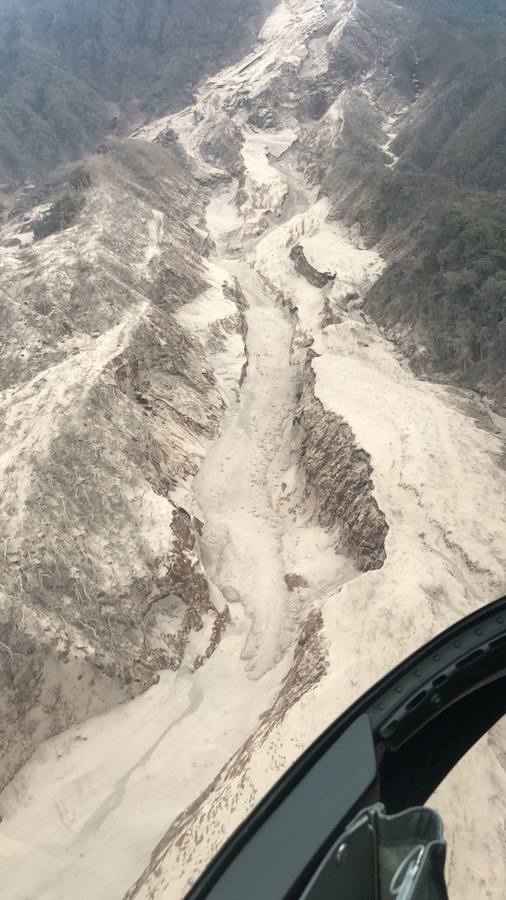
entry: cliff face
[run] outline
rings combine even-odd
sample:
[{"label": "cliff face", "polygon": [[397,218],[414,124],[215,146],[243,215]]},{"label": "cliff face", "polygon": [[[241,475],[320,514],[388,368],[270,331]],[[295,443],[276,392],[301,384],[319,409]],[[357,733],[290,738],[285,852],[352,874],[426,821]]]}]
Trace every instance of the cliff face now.
[{"label": "cliff face", "polygon": [[326,409],[314,393],[315,376],[310,363],[306,367],[303,392],[299,409],[304,434],[301,447],[302,459],[308,485],[315,493],[319,521],[325,529],[336,530],[338,534],[336,550],[352,558],[361,572],[382,568],[386,558],[385,540],[388,533],[388,523],[373,494],[373,471],[369,454],[357,444],[352,430],[345,420]]},{"label": "cliff face", "polygon": [[311,285],[318,288],[323,288],[331,282],[335,280],[336,276],[328,272],[318,272],[308,261],[305,256],[302,245],[295,245],[290,252],[290,257],[293,261],[298,274],[306,278]]}]

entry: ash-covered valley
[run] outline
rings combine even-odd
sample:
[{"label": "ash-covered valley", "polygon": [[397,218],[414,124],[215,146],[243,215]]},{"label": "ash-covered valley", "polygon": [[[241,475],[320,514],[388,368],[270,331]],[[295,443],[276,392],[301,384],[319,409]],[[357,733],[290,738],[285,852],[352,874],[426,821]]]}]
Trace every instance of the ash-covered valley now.
[{"label": "ash-covered valley", "polygon": [[[191,103],[113,139],[15,202],[0,234],[1,354],[0,737],[0,872],[7,897],[17,900],[181,898],[228,835],[302,750],[366,688],[430,637],[503,592],[506,581],[506,502],[503,337],[496,310],[502,296],[499,251],[481,242],[480,268],[467,249],[478,203],[501,229],[497,184],[485,184],[472,158],[451,186],[444,166],[458,137],[495,172],[501,170],[492,135],[486,147],[482,123],[496,96],[484,75],[472,122],[453,108],[437,157],[429,161],[424,141],[435,111],[468,86],[465,64],[500,66],[500,33],[489,37],[410,4],[364,0],[284,0],[270,7],[243,57],[198,82]],[[448,820],[450,896],[501,898],[506,869],[502,838],[506,811],[505,732],[499,724],[433,800]],[[451,328],[451,301],[457,304],[473,269],[490,318]],[[433,270],[433,231],[441,219],[448,231],[437,284]],[[446,290],[441,319],[430,318],[427,299]],[[419,309],[400,300],[421,297]]]}]

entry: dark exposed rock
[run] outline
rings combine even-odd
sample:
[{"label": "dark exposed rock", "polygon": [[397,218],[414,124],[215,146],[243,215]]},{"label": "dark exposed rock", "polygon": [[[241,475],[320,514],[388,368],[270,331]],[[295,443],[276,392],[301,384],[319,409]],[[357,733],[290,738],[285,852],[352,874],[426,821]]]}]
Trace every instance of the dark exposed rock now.
[{"label": "dark exposed rock", "polygon": [[157,141],[158,142],[165,145],[171,144],[177,142],[178,138],[177,133],[170,127],[166,129],[158,136]]},{"label": "dark exposed rock", "polygon": [[326,298],[321,318],[322,328],[325,328],[331,325],[339,324],[342,322],[342,318],[338,312],[333,308],[329,298]]},{"label": "dark exposed rock", "polygon": [[284,577],[285,582],[289,591],[292,592],[299,588],[308,588],[308,583],[304,577],[295,573],[287,573]]},{"label": "dark exposed rock", "polygon": [[318,288],[322,288],[335,280],[336,275],[329,272],[321,273],[308,262],[303,249],[302,245],[295,245],[290,252],[290,257],[294,262],[297,273],[305,278],[312,285]]},{"label": "dark exposed rock", "polygon": [[314,394],[315,376],[310,364],[311,356],[306,366],[304,388],[299,408],[300,421],[304,431],[302,443],[302,459],[309,487],[314,491],[318,506],[318,515],[321,526],[329,530],[338,528],[339,534],[337,549],[351,557],[361,571],[381,568],[386,558],[385,541],[389,529],[385,517],[373,495],[373,472],[368,454],[357,446],[354,434],[348,424],[341,418],[326,410]]},{"label": "dark exposed rock", "polygon": [[224,170],[234,177],[239,178],[244,170],[244,164],[241,153],[241,147],[244,139],[241,132],[230,119],[226,118],[213,123],[212,130],[200,146],[201,153],[207,162]]}]

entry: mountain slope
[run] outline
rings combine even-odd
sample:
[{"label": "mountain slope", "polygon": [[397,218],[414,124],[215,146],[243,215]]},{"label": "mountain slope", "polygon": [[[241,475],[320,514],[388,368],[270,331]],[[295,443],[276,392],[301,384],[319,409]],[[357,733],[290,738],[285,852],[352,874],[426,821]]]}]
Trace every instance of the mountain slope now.
[{"label": "mountain slope", "polygon": [[84,4],[71,0],[25,0],[16,4],[0,2],[0,117],[3,126],[0,138],[0,176],[7,184],[38,175],[95,147],[103,137],[148,112],[175,106],[188,98],[200,77],[239,54],[253,39],[268,3],[257,0],[244,5],[241,0],[184,0],[158,0],[101,2],[93,0]]},{"label": "mountain slope", "polygon": [[[45,735],[32,727],[41,717],[46,734],[69,728],[41,745],[0,795],[3,882],[12,900],[80,898],[179,898],[230,831],[300,751],[369,684],[429,637],[502,591],[506,582],[506,480],[498,460],[505,447],[486,408],[473,396],[419,378],[367,314],[383,315],[382,290],[410,249],[416,263],[427,238],[419,224],[432,208],[426,185],[443,185],[442,175],[416,168],[407,147],[453,67],[438,49],[430,84],[418,79],[415,40],[426,18],[416,7],[366,0],[282,0],[267,19],[250,54],[202,82],[190,105],[138,129],[134,140],[112,142],[35,211],[20,212],[2,232],[1,249],[10,337],[2,405],[7,423],[5,518],[11,532],[3,562],[5,695],[22,717],[5,730],[18,756],[7,757],[5,781]],[[499,729],[479,751],[483,777],[467,784],[469,809],[481,804],[487,812],[471,869],[466,864],[470,824],[454,814],[447,817],[453,847],[451,888],[456,897],[473,897],[484,886],[499,899],[503,881],[502,826],[505,805],[488,789],[495,783],[504,797],[503,737]],[[24,672],[31,639],[49,664],[40,677],[53,702],[29,695]],[[397,309],[391,325],[416,344],[414,322]],[[61,687],[84,681],[90,706],[83,710]],[[136,699],[85,721],[87,715],[137,692],[159,677],[159,682]],[[475,188],[447,180],[447,203]],[[44,556],[36,556],[39,534],[50,535]],[[467,778],[456,773],[456,790],[463,791]],[[451,812],[451,797],[437,801]]]},{"label": "mountain slope", "polygon": [[71,227],[34,242],[26,223],[1,254],[3,282],[2,453],[2,600],[0,617],[2,698],[0,779],[3,785],[45,737],[144,689],[156,680],[160,669],[179,667],[194,633],[201,630],[193,657],[211,652],[226,618],[223,605],[216,610],[197,560],[195,523],[169,498],[179,478],[196,472],[196,460],[217,431],[224,402],[197,338],[184,331],[174,317],[179,306],[199,293],[205,285],[204,241],[198,226],[206,198],[176,154],[131,142],[112,145],[107,155],[90,161],[82,211]]},{"label": "mountain slope", "polygon": [[[100,153],[26,195],[0,234],[3,327],[2,370],[2,519],[0,645],[3,709],[0,868],[3,886],[11,899],[179,898],[232,829],[306,745],[370,684],[429,637],[505,590],[506,486],[500,420],[476,394],[449,386],[450,379],[473,385],[487,368],[482,387],[496,392],[504,369],[484,331],[479,361],[473,358],[474,325],[501,308],[502,197],[463,167],[455,179],[442,171],[445,149],[464,132],[476,139],[477,118],[442,114],[448,97],[467,95],[465,60],[484,65],[484,46],[492,46],[499,67],[501,35],[415,4],[365,0],[282,0],[268,16],[250,53],[202,81],[189,105],[146,124],[129,140],[108,140]],[[504,882],[504,732],[499,728],[479,747],[480,778],[457,772],[452,785],[434,801],[449,814],[451,892],[466,900],[485,890],[499,900]],[[451,792],[465,793],[467,808],[484,810],[479,833],[455,807]],[[448,342],[444,385],[426,379],[437,367],[435,336]],[[437,153],[427,159],[424,137],[434,109],[438,109]],[[490,108],[487,80],[477,87],[476,110]],[[484,284],[478,285],[465,270],[479,265]],[[460,310],[472,333],[455,332]]]}]

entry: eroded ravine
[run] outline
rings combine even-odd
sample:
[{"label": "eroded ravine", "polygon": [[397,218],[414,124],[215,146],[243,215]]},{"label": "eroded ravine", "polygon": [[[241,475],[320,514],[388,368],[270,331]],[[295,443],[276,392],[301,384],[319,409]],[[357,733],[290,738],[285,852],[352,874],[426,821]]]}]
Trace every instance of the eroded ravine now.
[{"label": "eroded ravine", "polygon": [[[248,369],[238,406],[229,413],[222,436],[208,453],[196,481],[195,490],[205,523],[203,535],[203,560],[208,575],[231,605],[239,601],[252,621],[252,627],[242,655],[252,675],[258,676],[283,656],[293,636],[293,623],[281,549],[283,519],[273,507],[269,492],[268,473],[271,465],[282,444],[285,427],[296,407],[297,372],[291,370],[289,363],[293,326],[287,313],[278,308],[267,295],[254,272],[250,271],[247,284],[240,266],[236,266],[248,305],[246,316],[248,325],[247,341]],[[277,385],[276,393],[271,392],[273,382]]]},{"label": "eroded ravine", "polygon": [[[245,348],[247,367],[238,402],[232,405],[224,421],[221,438],[208,451],[194,484],[194,493],[204,525],[201,544],[206,574],[231,606],[240,602],[252,625],[241,656],[251,677],[258,678],[282,659],[297,635],[297,624],[309,596],[326,594],[321,577],[327,574],[329,587],[356,575],[351,562],[336,554],[334,547],[309,511],[300,456],[300,435],[294,421],[302,386],[304,354],[292,352],[297,318],[266,284],[255,270],[257,244],[263,237],[237,239],[237,214],[233,192],[219,190],[211,205],[209,232],[219,253],[211,261],[235,277],[247,304]],[[309,205],[312,193],[300,184],[278,165],[272,165],[265,151],[263,164],[286,183],[283,207],[267,231],[273,233]],[[313,572],[319,572],[318,585],[314,584]],[[233,252],[227,244],[230,235]]]}]

